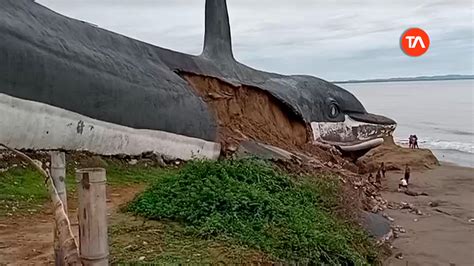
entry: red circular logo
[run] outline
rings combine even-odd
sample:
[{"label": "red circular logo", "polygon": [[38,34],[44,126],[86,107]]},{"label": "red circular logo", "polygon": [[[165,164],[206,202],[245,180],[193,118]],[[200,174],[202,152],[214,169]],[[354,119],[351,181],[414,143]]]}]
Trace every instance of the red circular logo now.
[{"label": "red circular logo", "polygon": [[430,39],[427,33],[423,30],[419,28],[410,28],[403,33],[400,41],[402,50],[409,56],[417,57],[422,55],[428,51],[430,44]]}]

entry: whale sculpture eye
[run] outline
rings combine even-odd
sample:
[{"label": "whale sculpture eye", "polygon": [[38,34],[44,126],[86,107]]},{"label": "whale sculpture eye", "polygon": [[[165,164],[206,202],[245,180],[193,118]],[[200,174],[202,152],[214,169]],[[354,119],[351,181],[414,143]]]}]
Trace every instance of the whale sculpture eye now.
[{"label": "whale sculpture eye", "polygon": [[336,118],[338,117],[340,112],[339,108],[336,104],[332,103],[329,106],[329,116],[332,118]]}]

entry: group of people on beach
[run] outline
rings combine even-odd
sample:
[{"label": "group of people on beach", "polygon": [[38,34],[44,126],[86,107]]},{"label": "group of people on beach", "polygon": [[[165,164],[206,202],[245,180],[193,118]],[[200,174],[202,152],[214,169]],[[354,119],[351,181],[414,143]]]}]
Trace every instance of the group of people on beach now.
[{"label": "group of people on beach", "polygon": [[[383,161],[377,171],[375,178],[375,184],[380,187],[381,185],[382,176],[385,180],[386,170],[385,164]],[[370,183],[374,183],[374,178],[372,173],[370,173],[368,179]]]},{"label": "group of people on beach", "polygon": [[410,135],[409,140],[409,148],[412,149],[417,149],[419,148],[418,143],[418,137],[415,135]]},{"label": "group of people on beach", "polygon": [[[376,173],[374,181],[374,177],[372,173],[369,174],[368,181],[373,184],[374,184],[380,188],[381,188],[382,182],[382,178],[384,178],[385,180],[386,174],[386,167],[384,162],[382,162]],[[410,178],[411,170],[408,164],[405,165],[404,175],[400,180],[398,188],[398,191],[404,191],[408,190],[408,187]]]}]

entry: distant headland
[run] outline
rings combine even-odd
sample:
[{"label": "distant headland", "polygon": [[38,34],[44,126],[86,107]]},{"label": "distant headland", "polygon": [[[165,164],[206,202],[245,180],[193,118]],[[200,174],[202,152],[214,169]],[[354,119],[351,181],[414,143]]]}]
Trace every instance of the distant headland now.
[{"label": "distant headland", "polygon": [[461,80],[474,79],[474,75],[439,75],[437,76],[430,76],[408,77],[389,78],[383,79],[377,79],[357,80],[337,81],[333,81],[333,83],[343,84],[346,83],[365,83],[386,82],[396,82],[417,81],[429,81],[450,80]]}]

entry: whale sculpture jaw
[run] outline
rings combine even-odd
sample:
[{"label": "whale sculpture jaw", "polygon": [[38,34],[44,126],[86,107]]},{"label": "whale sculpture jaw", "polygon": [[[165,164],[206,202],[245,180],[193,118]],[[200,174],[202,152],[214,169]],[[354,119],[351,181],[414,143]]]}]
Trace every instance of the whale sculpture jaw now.
[{"label": "whale sculpture jaw", "polygon": [[[210,77],[238,86],[252,87],[269,94],[283,105],[304,124],[310,126],[311,134],[315,140],[350,149],[366,148],[377,143],[380,137],[391,133],[396,124],[392,119],[374,119],[354,96],[345,90],[331,83],[315,77],[298,75],[288,76],[256,70],[236,61],[233,56],[229,18],[225,0],[206,0],[206,23],[205,44],[201,56],[189,55],[150,45],[56,13],[30,0],[1,0],[0,8],[0,93],[16,99],[30,101],[106,123],[113,129],[118,126],[124,139],[133,138],[135,130],[169,133],[209,141],[217,141],[219,124],[209,107],[179,73],[192,73],[199,76]],[[33,139],[29,143],[22,142],[9,131],[1,131],[0,142],[7,140],[16,147],[29,148],[49,148],[60,145],[55,142],[58,138]],[[3,111],[0,115],[0,128],[9,127],[10,121]],[[81,145],[71,142],[66,144],[69,149],[79,149]],[[128,149],[111,149],[117,153],[129,153]],[[338,107],[338,114],[329,113],[333,105]],[[113,145],[120,147],[121,138],[117,138]],[[155,145],[156,152],[169,152]],[[15,111],[17,105],[3,105]],[[105,137],[97,135],[96,141]],[[150,134],[158,138],[161,134]],[[48,134],[55,134],[52,128]]]},{"label": "whale sculpture jaw", "polygon": [[350,152],[362,150],[367,150],[380,145],[384,143],[384,137],[391,136],[396,128],[396,123],[387,120],[385,124],[360,121],[355,120],[346,114],[344,122],[312,122],[311,127],[313,134],[314,141],[335,146],[346,152]]}]

